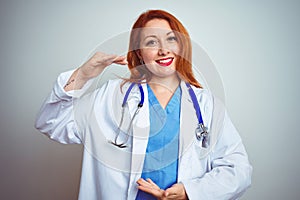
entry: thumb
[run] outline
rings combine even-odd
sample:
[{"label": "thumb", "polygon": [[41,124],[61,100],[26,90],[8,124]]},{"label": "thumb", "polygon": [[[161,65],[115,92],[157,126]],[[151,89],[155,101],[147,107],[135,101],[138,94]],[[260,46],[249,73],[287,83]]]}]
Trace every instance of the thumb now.
[{"label": "thumb", "polygon": [[113,61],[114,63],[124,65],[128,64],[128,63],[125,56],[120,56],[116,57]]},{"label": "thumb", "polygon": [[166,197],[170,195],[176,195],[179,191],[180,189],[179,184],[175,184],[173,185],[169,188],[164,191],[165,198]]},{"label": "thumb", "polygon": [[166,190],[165,190],[163,194],[164,197],[168,197],[170,193]]}]

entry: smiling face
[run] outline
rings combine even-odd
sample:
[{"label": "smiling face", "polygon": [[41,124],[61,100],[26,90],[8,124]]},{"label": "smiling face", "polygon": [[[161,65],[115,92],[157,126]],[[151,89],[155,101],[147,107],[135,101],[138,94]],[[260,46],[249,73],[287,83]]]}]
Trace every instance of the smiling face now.
[{"label": "smiling face", "polygon": [[163,19],[153,19],[148,21],[145,26],[141,32],[140,47],[139,54],[139,58],[143,60],[147,68],[152,74],[155,78],[155,76],[162,78],[176,75],[176,62],[177,56],[179,52],[179,47],[178,40],[167,21]]}]

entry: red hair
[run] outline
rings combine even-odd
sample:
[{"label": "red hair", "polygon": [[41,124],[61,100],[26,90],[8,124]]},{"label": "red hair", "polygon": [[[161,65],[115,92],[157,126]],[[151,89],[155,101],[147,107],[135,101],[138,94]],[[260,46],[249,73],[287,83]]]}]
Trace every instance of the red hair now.
[{"label": "red hair", "polygon": [[144,79],[148,82],[150,81],[152,76],[151,72],[147,69],[141,61],[139,57],[137,52],[140,48],[141,33],[141,29],[146,26],[146,23],[153,19],[162,19],[167,21],[178,39],[178,42],[181,49],[175,66],[180,78],[199,88],[203,88],[202,87],[197,80],[196,80],[192,71],[192,66],[191,62],[192,58],[192,47],[190,37],[187,31],[178,19],[169,13],[165,11],[161,10],[150,10],[141,14],[134,24],[131,31],[130,37],[129,50],[127,56],[128,66],[131,72],[131,77],[125,81],[135,82],[140,81]]}]

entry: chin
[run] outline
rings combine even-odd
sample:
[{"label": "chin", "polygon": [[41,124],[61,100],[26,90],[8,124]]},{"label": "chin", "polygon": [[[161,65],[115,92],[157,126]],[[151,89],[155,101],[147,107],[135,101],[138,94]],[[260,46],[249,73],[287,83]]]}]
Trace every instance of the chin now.
[{"label": "chin", "polygon": [[166,78],[173,77],[175,74],[177,77],[177,74],[175,70],[173,69],[168,70],[170,71],[164,72],[156,72],[152,73],[154,77],[155,76],[162,78]]}]

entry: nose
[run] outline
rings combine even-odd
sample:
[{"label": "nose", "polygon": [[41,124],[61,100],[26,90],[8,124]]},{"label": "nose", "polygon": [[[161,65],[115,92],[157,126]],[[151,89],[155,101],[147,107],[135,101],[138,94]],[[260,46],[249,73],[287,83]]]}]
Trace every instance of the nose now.
[{"label": "nose", "polygon": [[166,46],[165,44],[161,43],[161,44],[158,50],[158,54],[161,56],[164,56],[169,54],[170,52],[170,51]]}]

